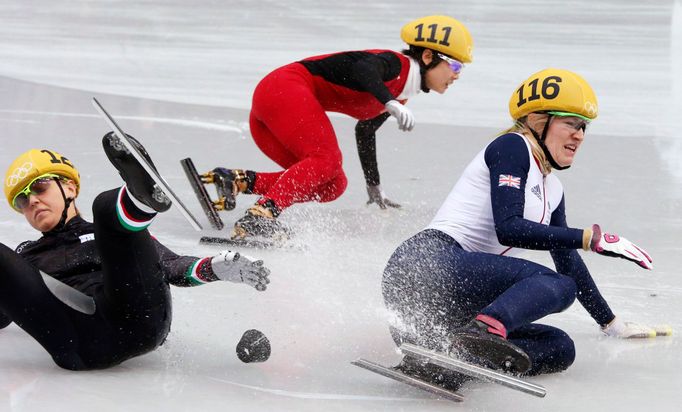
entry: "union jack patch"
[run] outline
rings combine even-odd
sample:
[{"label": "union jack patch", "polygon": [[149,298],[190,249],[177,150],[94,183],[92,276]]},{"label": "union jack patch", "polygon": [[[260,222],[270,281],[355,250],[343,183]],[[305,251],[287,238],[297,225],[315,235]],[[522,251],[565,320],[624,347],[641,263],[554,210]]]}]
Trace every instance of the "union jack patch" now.
[{"label": "union jack patch", "polygon": [[506,175],[502,174],[499,177],[498,187],[499,186],[507,186],[512,187],[518,189],[520,189],[521,182],[521,178],[510,175]]}]

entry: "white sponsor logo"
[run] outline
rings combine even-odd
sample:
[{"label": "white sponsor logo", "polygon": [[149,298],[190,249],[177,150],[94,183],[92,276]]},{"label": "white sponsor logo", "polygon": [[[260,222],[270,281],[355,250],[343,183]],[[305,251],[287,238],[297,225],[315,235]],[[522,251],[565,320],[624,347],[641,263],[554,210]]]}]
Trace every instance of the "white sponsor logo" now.
[{"label": "white sponsor logo", "polygon": [[90,241],[92,241],[96,238],[95,237],[94,233],[88,233],[90,234],[86,234],[79,236],[80,242],[83,243]]},{"label": "white sponsor logo", "polygon": [[32,243],[31,241],[25,241],[18,246],[15,251],[17,253],[21,253],[25,247]]},{"label": "white sponsor logo", "polygon": [[33,164],[31,162],[27,162],[22,165],[16,168],[12,173],[6,180],[6,185],[9,187],[13,187],[15,186],[30,173],[33,168]]},{"label": "white sponsor logo", "polygon": [[588,114],[590,114],[590,116],[595,116],[597,113],[597,105],[589,101],[587,101],[584,103],[584,107]]}]

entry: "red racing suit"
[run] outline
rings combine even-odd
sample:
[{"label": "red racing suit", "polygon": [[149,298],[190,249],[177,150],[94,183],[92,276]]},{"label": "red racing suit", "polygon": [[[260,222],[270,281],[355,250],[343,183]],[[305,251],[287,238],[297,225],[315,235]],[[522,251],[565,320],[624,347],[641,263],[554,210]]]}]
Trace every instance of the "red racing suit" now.
[{"label": "red racing suit", "polygon": [[399,53],[387,50],[366,50],[345,52],[312,57],[278,68],[261,80],[254,92],[250,120],[250,129],[255,142],[261,151],[286,170],[273,173],[257,173],[252,193],[263,195],[263,200],[271,199],[280,211],[295,203],[311,201],[327,202],[336,199],[345,191],[347,180],[342,168],[342,157],[334,130],[326,111],[344,113],[363,122],[379,117],[377,128],[387,119],[384,104],[399,97],[405,87],[411,65],[409,58]]}]

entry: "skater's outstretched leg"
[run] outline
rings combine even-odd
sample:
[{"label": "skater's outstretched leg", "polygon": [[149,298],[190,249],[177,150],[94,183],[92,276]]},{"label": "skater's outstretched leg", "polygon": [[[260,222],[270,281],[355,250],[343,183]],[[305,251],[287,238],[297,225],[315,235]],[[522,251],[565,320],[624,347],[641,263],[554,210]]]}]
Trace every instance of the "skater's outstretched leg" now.
[{"label": "skater's outstretched leg", "polygon": [[[122,188],[101,193],[93,203],[95,238],[102,261],[104,303],[102,307],[118,326],[121,333],[120,339],[129,350],[120,352],[122,360],[150,351],[162,343],[170,328],[171,314],[171,298],[168,285],[162,274],[157,246],[146,229],[158,212],[168,210],[170,202],[143,167],[121,143],[113,133],[104,136],[102,143],[107,156],[122,176],[126,184]],[[154,165],[143,146],[131,137],[132,142],[149,163]]]},{"label": "skater's outstretched leg", "polygon": [[88,369],[87,360],[82,357],[80,352],[82,332],[86,330],[95,331],[98,327],[97,323],[89,320],[89,317],[72,309],[59,300],[47,287],[38,270],[18,254],[4,245],[0,243],[0,311],[29,334],[47,350],[56,364],[63,368],[73,370]]}]

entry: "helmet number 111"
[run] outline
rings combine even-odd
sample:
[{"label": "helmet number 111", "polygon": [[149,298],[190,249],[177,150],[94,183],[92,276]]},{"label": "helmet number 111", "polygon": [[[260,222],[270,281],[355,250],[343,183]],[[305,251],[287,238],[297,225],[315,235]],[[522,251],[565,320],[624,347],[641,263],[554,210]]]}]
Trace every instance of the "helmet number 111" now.
[{"label": "helmet number 111", "polygon": [[423,37],[423,33],[424,23],[415,26],[415,29],[417,29],[417,36],[415,37],[415,41],[424,41],[432,43],[437,43],[441,44],[445,46],[449,46],[450,44],[448,41],[452,28],[447,26],[440,29],[444,32],[442,40],[437,40],[436,36],[438,29],[438,24],[432,24],[427,26],[430,31],[430,35],[427,39]]}]

